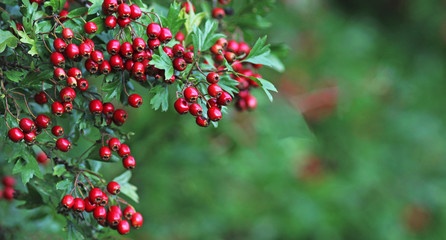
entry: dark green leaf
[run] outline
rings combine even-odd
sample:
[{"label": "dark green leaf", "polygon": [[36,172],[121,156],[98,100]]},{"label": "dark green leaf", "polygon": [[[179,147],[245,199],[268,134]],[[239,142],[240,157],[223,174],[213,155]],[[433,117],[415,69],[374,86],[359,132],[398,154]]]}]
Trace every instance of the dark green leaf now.
[{"label": "dark green leaf", "polygon": [[234,93],[238,93],[239,91],[239,89],[237,87],[238,84],[239,86],[239,82],[231,78],[227,75],[222,75],[218,84],[219,84],[222,89],[234,96]]},{"label": "dark green leaf", "polygon": [[156,68],[161,69],[165,71],[165,79],[169,79],[173,76],[174,72],[172,61],[167,54],[163,51],[161,47],[159,49],[159,54],[155,54],[152,56],[152,60],[148,63],[155,66]]},{"label": "dark green leaf", "polygon": [[64,179],[64,180],[57,182],[56,187],[55,185],[56,189],[61,190],[65,190],[65,191],[71,188],[72,188],[73,184],[73,181],[70,179]]},{"label": "dark green leaf", "polygon": [[30,179],[34,176],[41,178],[43,177],[39,167],[36,160],[34,158],[28,151],[22,151],[22,156],[18,158],[13,169],[13,174],[20,174],[21,176],[22,181],[24,184],[28,183]]},{"label": "dark green leaf", "polygon": [[14,48],[16,47],[18,43],[18,39],[9,31],[0,30],[0,53],[2,53],[5,49],[7,47]]},{"label": "dark green leaf", "polygon": [[102,10],[102,6],[103,0],[90,0],[88,1],[92,3],[92,4],[88,9],[88,15],[96,14],[97,13]]},{"label": "dark green leaf", "polygon": [[86,7],[78,7],[80,8],[76,8],[72,10],[70,10],[69,14],[66,16],[69,18],[75,17],[82,16],[87,13],[89,9]]},{"label": "dark green leaf", "polygon": [[217,22],[213,20],[208,20],[205,24],[203,31],[200,28],[196,27],[193,31],[192,39],[194,46],[194,48],[195,52],[200,51],[205,51],[209,49],[219,38],[225,37],[225,35],[220,33],[215,33],[218,27],[218,22]]},{"label": "dark green leaf", "polygon": [[25,74],[26,73],[22,71],[8,70],[10,71],[5,71],[4,74],[6,76],[7,80],[15,82],[20,82],[23,78]]},{"label": "dark green leaf", "polygon": [[241,61],[243,62],[247,62],[255,64],[260,64],[271,67],[272,68],[278,71],[283,71],[284,67],[280,60],[276,57],[272,55],[269,47],[270,45],[266,43],[266,36],[263,37],[258,39],[252,48],[250,52],[246,58]]},{"label": "dark green leaf", "polygon": [[62,165],[60,164],[53,167],[53,174],[54,176],[58,176],[59,177],[63,175],[66,171],[65,165]]},{"label": "dark green leaf", "polygon": [[167,16],[168,17],[163,17],[163,23],[171,30],[172,34],[176,34],[180,29],[185,21],[185,19],[180,16],[181,7],[180,3],[174,2],[170,5],[170,7]]},{"label": "dark green leaf", "polygon": [[133,185],[128,182],[130,179],[132,175],[131,171],[125,171],[120,175],[113,179],[113,181],[115,181],[119,183],[121,187],[121,193],[127,196],[131,199],[136,202],[139,202],[139,198],[136,192],[137,191],[137,187]]},{"label": "dark green leaf", "polygon": [[160,85],[158,85],[150,89],[149,94],[153,94],[153,96],[150,101],[150,105],[151,104],[153,109],[156,110],[158,110],[161,106],[161,110],[163,111],[167,111],[168,107],[168,94],[169,96],[168,88],[164,86]]},{"label": "dark green leaf", "polygon": [[31,209],[43,206],[45,204],[40,193],[39,192],[33,184],[27,183],[29,184],[26,184],[28,191],[26,194],[19,194],[17,198],[18,200],[22,200],[26,202],[18,206],[18,208],[25,209]]},{"label": "dark green leaf", "polygon": [[268,97],[270,101],[273,101],[273,98],[270,92],[269,91],[277,92],[277,90],[273,84],[267,80],[260,78],[250,77],[250,79],[251,79],[258,83],[260,87],[264,90],[265,93]]}]

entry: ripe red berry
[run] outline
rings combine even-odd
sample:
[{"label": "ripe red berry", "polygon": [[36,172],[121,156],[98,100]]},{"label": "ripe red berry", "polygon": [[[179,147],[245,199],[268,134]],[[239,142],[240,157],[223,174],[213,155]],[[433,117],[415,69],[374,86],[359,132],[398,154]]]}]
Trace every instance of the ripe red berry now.
[{"label": "ripe red berry", "polygon": [[173,61],[173,68],[174,66],[175,70],[180,71],[184,71],[186,69],[187,65],[186,61],[182,58],[175,58]]},{"label": "ripe red berry", "polygon": [[124,69],[124,65],[122,57],[119,55],[114,55],[110,57],[109,62],[112,69],[116,71],[120,71]]},{"label": "ripe red berry", "polygon": [[129,18],[118,18],[117,21],[118,25],[122,28],[123,28],[130,24],[131,23],[131,19]]},{"label": "ripe red berry", "polygon": [[209,83],[213,84],[218,83],[219,79],[220,79],[220,75],[218,73],[214,72],[211,72],[207,74],[206,79]]},{"label": "ripe red berry", "polygon": [[68,152],[71,148],[71,144],[69,140],[65,138],[59,138],[58,140],[57,138],[56,144],[56,148],[61,151],[64,152]]},{"label": "ripe red berry", "polygon": [[108,223],[110,226],[115,227],[118,225],[121,220],[121,214],[117,211],[108,211],[107,214],[106,219]]},{"label": "ripe red berry", "polygon": [[87,197],[82,201],[84,201],[85,211],[88,212],[93,212],[96,207],[96,204],[91,203],[88,197]]},{"label": "ripe red berry", "polygon": [[92,188],[89,193],[89,196],[88,196],[91,203],[98,204],[100,204],[102,201],[103,197],[103,193],[101,189],[96,187],[94,188]]},{"label": "ripe red berry", "polygon": [[71,102],[75,99],[76,95],[76,94],[75,90],[70,87],[64,87],[60,92],[60,99],[64,102]]},{"label": "ripe red berry", "polygon": [[82,79],[77,80],[77,85],[79,89],[79,90],[84,91],[86,91],[88,89],[89,85],[88,80],[84,78],[80,78]]},{"label": "ripe red berry", "polygon": [[53,43],[53,46],[56,51],[62,53],[64,52],[67,46],[66,42],[61,38],[56,38]]},{"label": "ripe red berry", "polygon": [[35,131],[27,133],[24,134],[24,139],[27,144],[33,144],[35,142],[36,136],[37,136]]},{"label": "ripe red berry", "polygon": [[66,208],[67,209],[71,209],[74,203],[74,199],[76,199],[71,195],[68,194],[64,196],[61,201],[62,206]]},{"label": "ripe red berry", "polygon": [[132,215],[136,212],[134,208],[132,206],[128,205],[124,210],[123,212],[123,216],[128,220],[131,220]]},{"label": "ripe red berry", "polygon": [[125,220],[121,220],[118,224],[117,226],[117,230],[119,234],[124,235],[130,232],[130,226],[129,222]]},{"label": "ripe red berry", "polygon": [[183,55],[183,57],[187,64],[188,63],[193,63],[194,59],[194,54],[191,50],[190,52],[185,52]]},{"label": "ripe red berry", "polygon": [[169,46],[165,46],[164,45],[163,50],[169,57],[170,58],[172,59],[174,56],[174,54],[172,48],[168,47]]},{"label": "ripe red berry", "polygon": [[74,211],[79,212],[83,212],[85,210],[85,206],[84,201],[82,198],[74,198],[72,207],[71,207]]},{"label": "ripe red berry", "polygon": [[63,102],[64,111],[68,113],[72,112],[73,106],[72,102]]},{"label": "ripe red berry", "polygon": [[142,77],[145,73],[145,68],[143,63],[139,62],[134,62],[132,68],[132,75],[136,77],[137,78]]},{"label": "ripe red berry", "polygon": [[139,228],[143,225],[144,220],[142,214],[138,212],[135,212],[132,216],[131,220],[131,224],[134,228],[138,229]]},{"label": "ripe red berry", "polygon": [[64,134],[64,130],[61,126],[57,125],[55,126],[53,126],[51,130],[52,134],[57,137],[59,137],[63,135]]},{"label": "ripe red berry", "polygon": [[72,88],[76,88],[77,86],[77,82],[78,80],[76,78],[72,77],[68,77],[66,81],[67,86],[71,87]]},{"label": "ripe red berry", "polygon": [[134,51],[139,52],[145,51],[144,50],[146,46],[146,43],[143,38],[138,37],[134,39],[133,40],[132,46]]},{"label": "ripe red berry", "polygon": [[181,44],[175,44],[172,48],[173,53],[175,57],[182,57],[185,51],[185,49],[183,45]]},{"label": "ripe red berry", "polygon": [[190,13],[191,10],[195,11],[195,7],[191,2],[187,1],[188,2],[183,2],[182,7],[182,9],[184,9],[185,13],[188,13],[186,14]]},{"label": "ripe red berry", "polygon": [[14,187],[15,183],[16,182],[14,177],[10,176],[4,176],[2,179],[2,184],[6,187]]},{"label": "ripe red berry", "polygon": [[90,58],[85,61],[85,66],[86,70],[92,74],[94,74],[98,71],[99,67],[99,65],[91,59]]},{"label": "ripe red berry", "polygon": [[130,147],[126,144],[121,144],[118,150],[118,154],[119,156],[124,158],[125,157],[131,154]]},{"label": "ripe red berry", "polygon": [[12,200],[14,197],[15,193],[15,189],[11,187],[5,187],[3,191],[3,197],[7,200]]},{"label": "ripe red berry", "polygon": [[170,41],[172,38],[172,34],[169,28],[161,28],[160,34],[159,34],[158,38],[162,43],[166,43]]},{"label": "ripe red berry", "polygon": [[50,159],[48,157],[46,153],[42,151],[43,152],[39,152],[36,157],[37,162],[41,164],[47,164]]},{"label": "ripe red berry", "polygon": [[150,23],[147,27],[146,31],[147,37],[148,35],[149,39],[157,39],[161,32],[161,26],[157,23]]},{"label": "ripe red berry", "polygon": [[115,109],[114,105],[110,102],[107,102],[103,104],[103,108],[102,112],[105,116],[109,118],[112,117],[115,110]]},{"label": "ripe red berry", "polygon": [[214,83],[212,84],[210,84],[207,89],[208,93],[211,97],[213,97],[217,98],[222,94],[223,90],[218,84]]},{"label": "ripe red berry", "polygon": [[202,115],[202,108],[200,104],[196,103],[191,103],[189,107],[189,111],[193,116],[197,116]]},{"label": "ripe red berry", "polygon": [[36,129],[36,127],[34,121],[29,118],[22,118],[19,122],[19,126],[24,133],[27,133],[32,131]]},{"label": "ripe red berry", "polygon": [[223,8],[214,8],[212,11],[212,17],[216,19],[220,19],[224,18],[226,14]]},{"label": "ripe red berry", "polygon": [[118,5],[117,13],[118,13],[119,18],[129,18],[131,13],[131,9],[129,5],[125,3],[122,3]]},{"label": "ripe red berry", "polygon": [[132,94],[128,97],[128,101],[129,105],[135,108],[137,108],[141,106],[143,102],[143,101],[142,97],[138,94],[134,93],[136,94]]},{"label": "ripe red berry", "polygon": [[228,42],[227,49],[226,47],[227,51],[234,53],[237,53],[239,50],[239,43],[237,41],[233,40],[229,40]]},{"label": "ripe red berry", "polygon": [[68,78],[69,77],[73,77],[77,79],[83,78],[82,77],[82,73],[80,69],[73,67],[69,69],[67,73]]},{"label": "ripe red berry", "polygon": [[119,183],[115,182],[116,181],[112,181],[107,184],[107,191],[111,194],[116,195],[120,193],[120,187]]},{"label": "ripe red berry", "polygon": [[104,0],[102,4],[102,9],[105,14],[111,14],[117,11],[118,7],[118,0]]},{"label": "ripe red berry", "polygon": [[57,67],[63,67],[65,64],[65,58],[62,53],[56,52],[52,52],[50,56],[50,60],[53,65]]},{"label": "ripe red berry", "polygon": [[91,34],[96,32],[98,29],[97,25],[96,24],[96,23],[89,21],[84,24],[84,29],[87,34]]},{"label": "ripe red berry", "polygon": [[210,120],[213,121],[218,121],[222,118],[222,114],[220,109],[217,107],[212,107],[208,109],[207,114]]},{"label": "ripe red berry", "polygon": [[118,40],[114,39],[110,40],[107,44],[106,48],[108,53],[112,55],[115,55],[119,53],[120,47],[120,42]]},{"label": "ripe red berry", "polygon": [[80,55],[80,51],[78,46],[76,44],[72,43],[68,44],[64,52],[66,56],[70,59],[76,60],[78,59]]},{"label": "ripe red berry", "polygon": [[124,124],[127,119],[127,112],[123,109],[118,109],[114,111],[113,116],[113,121],[116,125],[120,126]]},{"label": "ripe red berry", "polygon": [[90,58],[90,56],[93,50],[93,48],[91,44],[87,42],[84,42],[79,45],[79,47],[80,55],[85,58]]},{"label": "ripe red berry", "polygon": [[62,35],[64,39],[69,41],[73,39],[74,35],[74,32],[69,28],[64,28],[62,31]]},{"label": "ripe red berry", "polygon": [[142,12],[139,6],[135,4],[131,4],[133,5],[130,5],[131,13],[130,12],[130,17],[132,20],[136,20],[140,18],[142,14]]},{"label": "ripe red berry", "polygon": [[111,149],[107,146],[102,146],[99,150],[99,156],[100,156],[102,160],[106,161],[110,160],[111,156],[112,152],[111,154]]},{"label": "ripe red berry", "polygon": [[250,53],[251,49],[251,47],[245,42],[240,42],[236,53],[238,55],[246,55],[246,56]]},{"label": "ripe red berry", "polygon": [[99,205],[104,206],[106,206],[108,203],[108,195],[104,192],[102,192],[102,199]]},{"label": "ripe red berry", "polygon": [[103,51],[95,50],[90,54],[90,58],[97,63],[100,64],[104,61],[104,57],[102,52]]},{"label": "ripe red berry", "polygon": [[196,102],[199,96],[199,94],[198,90],[194,87],[190,86],[190,87],[185,88],[183,92],[184,99],[186,99],[186,101],[191,103]]},{"label": "ripe red berry", "polygon": [[46,128],[51,124],[51,120],[47,115],[43,114],[39,114],[36,118],[35,121],[34,121],[37,127],[42,129]]},{"label": "ripe red berry", "polygon": [[217,99],[217,103],[220,105],[226,106],[227,105],[232,101],[232,97],[228,92],[224,91],[223,91],[221,95]]},{"label": "ripe red berry", "polygon": [[91,100],[89,104],[89,108],[90,112],[97,115],[101,114],[103,110],[103,106],[102,102],[98,99],[94,99],[92,100]]},{"label": "ripe red berry", "polygon": [[257,106],[257,100],[254,96],[250,95],[247,95],[244,99],[246,103],[247,109],[250,110],[254,110]]},{"label": "ripe red berry", "polygon": [[[96,206],[94,210],[93,211],[93,216],[96,220],[101,221],[105,220],[107,215],[107,211],[105,207],[103,206]],[[101,196],[102,197],[102,193]],[[102,198],[100,199],[102,200]]]},{"label": "ripe red berry", "polygon": [[197,116],[196,119],[196,124],[202,127],[206,127],[210,124],[209,123],[208,119],[200,115],[201,116]]},{"label": "ripe red berry", "polygon": [[112,68],[109,62],[110,61],[104,60],[99,66],[99,72],[105,75],[109,74],[111,72]]},{"label": "ripe red berry", "polygon": [[104,23],[105,27],[109,29],[114,29],[116,27],[117,23],[117,19],[114,15],[110,15],[105,18]]},{"label": "ripe red berry", "polygon": [[174,106],[175,110],[180,114],[186,114],[189,110],[188,102],[183,98],[179,98],[175,101]]},{"label": "ripe red berry", "polygon": [[114,151],[118,151],[121,146],[121,143],[119,139],[117,138],[110,138],[108,141],[108,145],[111,150]]},{"label": "ripe red berry", "polygon": [[124,168],[129,169],[129,170],[134,169],[136,165],[136,161],[134,157],[130,155],[127,156],[122,159],[122,161]]},{"label": "ripe red berry", "polygon": [[232,52],[227,51],[224,53],[224,57],[228,63],[231,63],[235,61],[236,59],[236,54]]},{"label": "ripe red berry", "polygon": [[159,47],[161,43],[159,39],[155,38],[156,39],[149,39],[147,43],[148,47],[153,50],[158,48]]},{"label": "ripe red berry", "polygon": [[45,92],[41,91],[41,92],[35,94],[37,95],[34,95],[34,99],[36,102],[37,103],[42,105],[48,102],[48,100],[47,96]]}]

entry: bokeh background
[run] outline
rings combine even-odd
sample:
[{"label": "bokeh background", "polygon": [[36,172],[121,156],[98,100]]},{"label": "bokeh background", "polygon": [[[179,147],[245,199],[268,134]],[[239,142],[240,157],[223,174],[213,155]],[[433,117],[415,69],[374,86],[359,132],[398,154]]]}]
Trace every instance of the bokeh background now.
[{"label": "bokeh background", "polygon": [[[135,206],[145,217],[145,227],[124,237],[131,239],[182,240],[202,239],[207,240],[288,240],[387,239],[391,240],[446,239],[446,115],[445,111],[446,1],[406,0],[278,0],[267,17],[272,26],[267,31],[268,39],[286,66],[286,72],[280,73],[264,69],[261,74],[276,85],[279,91],[271,104],[261,91],[253,91],[260,101],[256,111],[240,113],[233,111],[226,115],[217,128],[198,128],[194,122],[180,116],[171,109],[167,112],[154,112],[147,103],[131,113],[124,130],[138,133],[128,142],[138,163],[131,182],[138,187],[141,202]],[[41,234],[59,230],[64,220],[57,216],[49,216],[34,225],[40,230],[35,232],[34,238],[39,240]],[[111,177],[122,173],[122,168],[112,166],[106,169]],[[18,210],[10,210],[4,216],[20,216]],[[7,222],[18,222],[23,219],[11,217]],[[54,219],[61,219],[61,225],[54,224]],[[112,239],[119,238],[114,232]]]},{"label": "bokeh background", "polygon": [[446,28],[445,1],[400,0],[357,1],[353,0],[284,0],[278,2],[267,17],[272,24],[268,31],[269,41],[275,45],[286,44],[288,54],[281,56],[286,66],[286,72],[263,71],[264,77],[275,83],[279,90],[271,104],[261,91],[254,92],[259,99],[259,108],[253,112],[243,113],[232,112],[221,121],[218,129],[202,129],[172,112],[163,113],[147,110],[133,112],[127,130],[138,132],[131,144],[139,149],[134,152],[140,164],[134,172],[133,182],[139,186],[142,201],[139,207],[146,218],[145,227],[139,231],[133,231],[131,236],[140,239],[331,239],[446,239],[446,163],[445,64]]}]

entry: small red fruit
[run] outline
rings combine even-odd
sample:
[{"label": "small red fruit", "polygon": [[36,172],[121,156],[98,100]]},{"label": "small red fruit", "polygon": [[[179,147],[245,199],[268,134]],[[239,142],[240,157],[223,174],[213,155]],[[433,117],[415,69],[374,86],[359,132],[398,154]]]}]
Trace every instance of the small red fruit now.
[{"label": "small red fruit", "polygon": [[175,58],[173,61],[173,68],[174,66],[175,70],[180,71],[184,71],[186,69],[187,65],[186,61],[182,58]]},{"label": "small red fruit", "polygon": [[99,156],[100,156],[102,160],[106,161],[110,160],[111,156],[112,152],[111,154],[111,149],[107,146],[102,146],[99,150]]},{"label": "small red fruit", "polygon": [[132,215],[136,212],[134,208],[132,206],[128,205],[124,210],[123,212],[123,216],[128,220],[131,220]]},{"label": "small red fruit", "polygon": [[[96,220],[101,221],[105,220],[107,215],[107,211],[105,207],[103,206],[96,206],[94,210],[93,211],[93,216]],[[102,197],[102,193],[101,196]],[[102,200],[102,198],[100,199]]]},{"label": "small red fruit", "polygon": [[88,197],[87,197],[82,201],[84,201],[85,211],[88,212],[93,212],[96,207],[96,204],[91,203]]},{"label": "small red fruit", "polygon": [[131,14],[130,12],[130,17],[132,20],[136,20],[140,18],[142,16],[142,12],[138,5],[134,4],[132,4],[131,6],[130,4]]},{"label": "small red fruit", "polygon": [[213,121],[218,121],[222,118],[222,114],[220,109],[217,107],[212,107],[208,109],[207,114],[210,120]]},{"label": "small red fruit", "polygon": [[172,38],[172,34],[169,28],[161,28],[160,34],[159,34],[158,38],[162,43],[166,43],[170,41]]},{"label": "small red fruit", "polygon": [[52,134],[57,137],[59,137],[63,135],[64,134],[64,130],[61,126],[57,125],[55,126],[53,126],[51,130]]},{"label": "small red fruit", "polygon": [[227,105],[231,102],[232,102],[233,97],[232,99],[232,97],[228,92],[224,91],[223,91],[221,95],[220,96],[219,98],[218,96],[217,103],[220,105],[226,106]]},{"label": "small red fruit", "polygon": [[53,43],[53,46],[56,51],[62,53],[64,52],[67,46],[66,42],[61,38],[56,38]]},{"label": "small red fruit", "polygon": [[207,74],[206,79],[209,83],[214,84],[219,82],[220,76],[218,73],[214,72],[211,72]]},{"label": "small red fruit", "polygon": [[71,207],[74,211],[79,212],[83,212],[85,210],[85,206],[84,201],[82,198],[74,198],[72,207]]},{"label": "small red fruit", "polygon": [[134,169],[136,165],[136,161],[134,157],[130,155],[127,156],[122,159],[122,161],[124,168],[129,169],[129,170]]},{"label": "small red fruit", "polygon": [[[100,204],[102,201],[103,197],[103,193],[101,189],[96,187],[94,188],[92,188],[89,193],[89,196],[88,196],[91,203],[98,204]],[[95,217],[96,219],[96,216]]]},{"label": "small red fruit", "polygon": [[119,223],[121,220],[121,214],[119,212],[115,211],[108,211],[106,218],[109,225],[113,227],[116,227]]},{"label": "small red fruit", "polygon": [[110,102],[107,102],[103,104],[103,108],[102,112],[106,117],[110,118],[112,117],[115,110],[115,109],[114,105]]},{"label": "small red fruit", "polygon": [[211,97],[215,97],[217,98],[222,94],[223,90],[218,84],[214,83],[212,84],[210,84],[207,89],[208,93]]},{"label": "small red fruit", "polygon": [[61,151],[64,152],[68,152],[71,148],[71,144],[69,140],[65,138],[59,138],[58,140],[57,138],[56,144],[56,148]]},{"label": "small red fruit", "polygon": [[179,98],[175,101],[174,106],[175,110],[180,114],[186,114],[189,110],[188,102],[183,98]]},{"label": "small red fruit", "polygon": [[212,11],[212,17],[216,19],[220,19],[224,18],[226,14],[225,13],[224,9],[222,8],[214,8]]},{"label": "small red fruit", "polygon": [[202,127],[206,127],[210,124],[209,123],[208,119],[207,119],[204,117],[200,115],[201,116],[197,116],[196,119],[196,124]]},{"label": "small red fruit", "polygon": [[89,85],[88,80],[83,78],[82,78],[78,80],[77,81],[77,85],[79,89],[79,90],[84,91],[86,91],[88,89]]},{"label": "small red fruit", "polygon": [[144,220],[142,214],[138,212],[135,212],[132,216],[131,220],[131,224],[134,228],[138,229],[139,228],[143,225]]},{"label": "small red fruit", "polygon": [[126,144],[121,144],[118,151],[119,156],[124,158],[125,157],[131,154],[130,147]]},{"label": "small red fruit", "polygon": [[143,101],[142,97],[138,94],[132,94],[128,97],[128,101],[129,105],[135,108],[137,108],[141,106],[143,102]]},{"label": "small red fruit", "polygon": [[64,196],[61,201],[62,206],[66,208],[67,209],[73,208],[72,207],[74,203],[74,199],[76,199],[71,195],[68,194]]},{"label": "small red fruit", "polygon": [[37,127],[42,129],[45,128],[46,128],[50,125],[51,121],[51,120],[47,115],[43,114],[39,114],[36,118],[35,121],[34,121]]},{"label": "small red fruit", "polygon": [[130,226],[129,222],[125,220],[121,220],[118,224],[117,226],[117,230],[119,234],[124,235],[130,232]]},{"label": "small red fruit", "polygon": [[64,102],[71,102],[75,99],[76,95],[76,93],[74,89],[70,87],[64,87],[60,92],[60,99]]},{"label": "small red fruit", "polygon": [[121,143],[119,139],[117,138],[110,138],[108,142],[108,144],[109,148],[113,151],[118,151],[120,149],[121,145]]},{"label": "small red fruit", "polygon": [[36,157],[37,162],[41,164],[47,164],[50,159],[48,157],[46,153],[42,151],[43,152],[39,152]]},{"label": "small red fruit", "polygon": [[73,67],[69,69],[67,73],[68,77],[73,77],[77,79],[83,78],[82,77],[82,73],[80,69]]},{"label": "small red fruit", "polygon": [[191,86],[186,88],[185,89],[183,92],[184,99],[186,99],[186,101],[191,103],[196,102],[199,96],[199,94],[198,90],[194,87]]},{"label": "small red fruit", "polygon": [[117,109],[113,114],[113,121],[116,125],[120,126],[124,124],[127,119],[127,112],[123,109]]},{"label": "small red fruit", "polygon": [[114,29],[116,27],[117,23],[117,19],[114,15],[110,15],[105,18],[104,23],[105,27],[109,29]]},{"label": "small red fruit", "polygon": [[62,35],[64,39],[69,41],[73,39],[74,35],[74,32],[69,28],[64,28],[62,31]]},{"label": "small red fruit", "polygon": [[120,42],[118,40],[114,39],[113,39],[111,40],[107,43],[107,44],[106,48],[108,53],[112,54],[110,55],[115,55],[119,53],[120,47]]},{"label": "small red fruit", "polygon": [[191,103],[189,107],[189,111],[193,116],[197,116],[202,115],[202,108],[200,104],[196,103]]},{"label": "small red fruit", "polygon": [[34,121],[29,118],[22,118],[19,122],[19,126],[25,134],[26,133],[30,132],[36,129],[36,127]]},{"label": "small red fruit", "polygon": [[33,144],[35,141],[36,137],[36,133],[34,130],[33,132],[25,133],[24,135],[24,139],[27,144]]},{"label": "small red fruit", "polygon": [[98,99],[94,99],[92,100],[91,100],[89,104],[89,108],[90,112],[97,115],[101,114],[103,110],[103,106],[102,102]]},{"label": "small red fruit", "polygon": [[147,27],[146,31],[147,37],[148,35],[149,39],[157,39],[161,32],[161,26],[157,23],[150,23]]},{"label": "small red fruit", "polygon": [[52,52],[50,56],[50,60],[53,65],[57,67],[63,67],[65,63],[65,58],[62,53],[56,52]]},{"label": "small red fruit", "polygon": [[41,91],[41,92],[35,94],[37,95],[34,95],[34,99],[36,102],[37,103],[42,105],[47,103],[48,101],[48,100],[47,96],[45,92]]},{"label": "small red fruit", "polygon": [[14,177],[10,176],[4,176],[2,179],[2,184],[6,187],[14,187],[15,183],[16,182]]},{"label": "small red fruit", "polygon": [[138,37],[134,39],[133,40],[132,46],[134,51],[140,52],[144,51],[145,47],[146,47],[146,43],[143,38]]},{"label": "small red fruit", "polygon": [[95,50],[90,54],[90,58],[97,63],[100,64],[104,61],[104,57],[102,52],[103,51]]},{"label": "small red fruit", "polygon": [[117,13],[118,13],[119,18],[129,18],[131,13],[131,9],[129,5],[125,3],[122,3],[118,5]]},{"label": "small red fruit", "polygon": [[68,44],[64,52],[69,59],[77,60],[78,59],[80,55],[80,51],[78,46],[76,44],[72,43],[71,43],[69,44]]},{"label": "small red fruit", "polygon": [[72,88],[76,88],[77,86],[77,82],[78,80],[76,78],[72,77],[68,77],[66,81],[67,86],[71,87]]},{"label": "small red fruit", "polygon": [[120,193],[120,187],[119,183],[115,182],[116,181],[112,181],[107,184],[107,191],[111,194],[116,195]]},{"label": "small red fruit", "polygon": [[96,32],[98,29],[97,25],[96,24],[96,23],[89,21],[84,24],[84,29],[87,34],[91,34]]}]

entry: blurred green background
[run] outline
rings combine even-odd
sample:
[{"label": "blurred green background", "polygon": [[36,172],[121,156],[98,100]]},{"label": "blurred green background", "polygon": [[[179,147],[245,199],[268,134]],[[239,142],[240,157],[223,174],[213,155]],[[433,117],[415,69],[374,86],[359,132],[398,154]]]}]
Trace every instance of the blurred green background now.
[{"label": "blurred green background", "polygon": [[[138,133],[128,142],[138,163],[131,182],[138,187],[141,202],[135,206],[145,217],[144,227],[124,237],[132,239],[181,240],[198,239],[213,240],[234,239],[271,240],[402,239],[446,239],[446,153],[445,72],[446,28],[445,1],[407,0],[384,0],[368,1],[346,0],[280,0],[267,17],[272,24],[267,33],[270,43],[288,45],[288,54],[282,58],[287,67],[284,74],[262,69],[263,76],[274,83],[280,90],[271,104],[260,90],[253,93],[260,99],[256,111],[240,113],[233,111],[225,115],[218,128],[199,128],[191,118],[180,116],[171,109],[167,112],[154,112],[147,103],[140,109],[129,111],[130,117],[124,130]],[[122,168],[111,165],[107,168],[111,177],[122,173]],[[46,226],[47,219],[41,222],[43,227],[55,230],[60,226]]]},{"label": "blurred green background", "polygon": [[260,99],[258,110],[248,113],[232,112],[221,121],[218,129],[197,128],[194,122],[177,115],[171,111],[167,113],[154,112],[149,109],[133,111],[126,129],[138,133],[131,143],[139,165],[135,170],[132,182],[140,187],[141,203],[138,207],[147,219],[144,228],[131,234],[136,239],[437,239],[446,239],[446,165],[444,161],[446,155],[445,100],[445,54],[446,30],[445,1],[403,0],[358,1],[352,0],[283,0],[278,3],[267,18],[273,23],[268,33],[269,41],[275,44],[285,43],[289,49],[287,57],[283,58],[287,68],[285,73],[262,72],[266,78],[275,83],[279,90],[271,104],[262,93],[254,92]]}]

